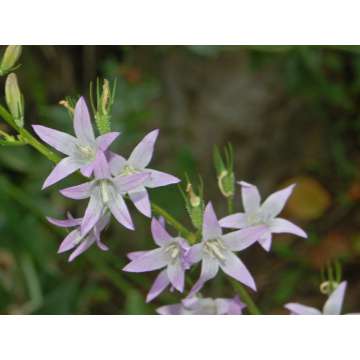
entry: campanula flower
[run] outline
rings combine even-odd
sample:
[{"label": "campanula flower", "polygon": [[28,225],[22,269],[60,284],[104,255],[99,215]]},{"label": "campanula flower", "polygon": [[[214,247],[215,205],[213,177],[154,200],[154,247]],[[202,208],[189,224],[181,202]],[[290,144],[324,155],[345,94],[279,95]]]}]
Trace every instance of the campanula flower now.
[{"label": "campanula flower", "polygon": [[188,255],[188,261],[192,264],[202,261],[202,264],[200,277],[191,290],[189,296],[190,297],[200,290],[205,282],[215,277],[220,267],[226,274],[253,289],[256,290],[256,286],[253,277],[243,263],[233,252],[243,250],[251,245],[259,239],[266,230],[264,226],[258,226],[223,234],[219,223],[211,203],[208,203],[205,209],[203,220],[202,237],[202,241],[192,246]]},{"label": "campanula flower", "polygon": [[190,247],[185,239],[178,237],[172,237],[166,230],[163,224],[154,217],[151,223],[151,230],[154,241],[159,247],[153,250],[128,253],[131,262],[122,269],[129,272],[146,272],[161,269],[163,269],[156,278],[147,296],[147,302],[151,301],[161,293],[170,284],[181,293],[184,289],[184,284],[185,272],[189,265],[186,258],[187,253]]},{"label": "campanula flower", "polygon": [[259,240],[260,245],[267,251],[270,251],[272,240],[272,233],[290,233],[305,238],[307,237],[306,233],[299,227],[288,220],[278,217],[277,216],[283,209],[287,200],[291,194],[295,185],[291,185],[272,194],[260,205],[261,198],[257,187],[251,184],[242,181],[238,183],[241,185],[242,193],[242,201],[245,212],[237,213],[228,216],[220,220],[220,225],[225,228],[236,228],[240,229],[257,225],[265,225],[268,229]]},{"label": "campanula flower", "polygon": [[247,306],[241,302],[238,296],[234,296],[236,297],[228,299],[224,298],[216,298],[218,299],[193,297],[184,299],[181,303],[177,304],[168,305],[160,307],[156,310],[159,314],[164,315],[238,315],[242,314],[242,310]]},{"label": "campanula flower", "polygon": [[84,176],[88,177],[92,174],[94,169],[96,156],[98,151],[106,151],[119,134],[118,132],[110,132],[102,135],[96,138],[95,137],[88,110],[84,99],[82,96],[77,102],[74,113],[74,128],[76,137],[66,133],[40,125],[33,125],[33,129],[42,140],[67,156],[60,161],[55,167],[45,181],[43,185],[43,189],[61,180],[79,169]]},{"label": "campanula flower", "polygon": [[151,160],[153,155],[154,147],[159,131],[156,129],[147,134],[134,149],[127,160],[118,154],[108,153],[110,167],[113,176],[137,174],[146,172],[150,174],[150,177],[139,187],[128,192],[129,197],[139,211],[147,217],[151,217],[151,207],[148,194],[146,188],[154,188],[176,183],[180,182],[181,180],[169,174],[148,168],[147,167]]}]

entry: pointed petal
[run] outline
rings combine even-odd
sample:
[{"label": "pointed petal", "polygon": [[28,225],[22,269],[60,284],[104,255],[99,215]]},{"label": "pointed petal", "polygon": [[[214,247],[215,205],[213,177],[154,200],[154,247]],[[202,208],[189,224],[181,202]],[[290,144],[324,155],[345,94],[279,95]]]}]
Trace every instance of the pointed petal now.
[{"label": "pointed petal", "polygon": [[167,265],[168,261],[167,253],[161,248],[157,248],[157,249],[145,252],[147,253],[140,257],[139,257],[132,261],[127,265],[123,269],[123,271],[134,272],[146,272],[160,269]]},{"label": "pointed petal", "polygon": [[265,251],[269,252],[271,248],[272,242],[272,235],[270,231],[268,233],[263,236],[262,237],[259,241],[259,243],[263,248]]},{"label": "pointed petal", "polygon": [[256,291],[256,287],[255,282],[252,276],[246,267],[243,263],[235,254],[227,250],[224,262],[220,262],[220,266],[224,272],[228,275],[232,277]]},{"label": "pointed petal", "polygon": [[230,215],[223,218],[219,221],[220,226],[224,228],[236,228],[238,229],[243,228],[247,226],[246,222],[245,215],[244,213],[236,213],[231,215]]},{"label": "pointed petal", "polygon": [[298,303],[289,303],[284,306],[284,307],[290,311],[292,315],[321,315],[321,313],[318,309],[300,304]]},{"label": "pointed petal", "polygon": [[110,133],[103,134],[96,138],[96,142],[98,146],[98,148],[102,151],[106,151],[110,146],[116,139],[120,134],[120,132],[108,132]]},{"label": "pointed petal", "polygon": [[238,315],[242,314],[242,310],[246,307],[246,305],[240,301],[239,297],[236,297],[232,299],[219,298],[214,300],[217,306],[217,314],[222,315]]},{"label": "pointed petal", "polygon": [[169,234],[163,225],[154,217],[153,216],[151,223],[151,228],[152,236],[156,244],[161,247],[166,245],[170,243],[173,239]]},{"label": "pointed petal", "polygon": [[80,225],[82,220],[81,218],[73,219],[64,219],[66,220],[57,219],[50,217],[46,217],[47,220],[52,224],[59,227],[65,227],[63,228],[78,226]]},{"label": "pointed petal", "polygon": [[268,226],[255,226],[236,231],[228,233],[222,236],[222,240],[225,245],[232,251],[240,251],[245,249],[253,244],[261,238],[268,229]]},{"label": "pointed petal", "polygon": [[163,292],[165,289],[170,283],[169,279],[168,278],[166,269],[165,269],[159,273],[147,295],[146,300],[147,303],[150,302]]},{"label": "pointed petal", "polygon": [[274,233],[288,233],[300,236],[300,237],[307,238],[307,234],[299,227],[291,222],[285,219],[280,218],[276,218],[272,221],[271,226],[271,232]]},{"label": "pointed petal", "polygon": [[83,165],[82,166],[80,169],[81,174],[86,177],[90,177],[94,169],[94,161],[91,162],[91,163]]},{"label": "pointed petal", "polygon": [[171,304],[173,305],[168,305],[162,306],[156,309],[156,312],[161,315],[183,315],[184,313],[184,309],[182,305],[183,304]]},{"label": "pointed petal", "polygon": [[201,243],[197,243],[191,247],[185,257],[187,262],[191,265],[196,263],[200,261],[202,258],[203,244]]},{"label": "pointed petal", "polygon": [[85,199],[91,196],[91,192],[93,184],[93,180],[85,183],[67,188],[60,190],[60,193],[64,196],[68,198],[78,200]]},{"label": "pointed petal", "polygon": [[246,213],[252,213],[258,211],[258,210],[260,206],[260,202],[261,198],[258,190],[256,186],[246,182],[240,180],[239,184],[241,185],[242,197],[243,206]]},{"label": "pointed petal", "polygon": [[58,248],[58,253],[62,253],[72,249],[73,248],[78,244],[77,241],[81,237],[80,233],[78,229],[77,229],[70,232],[61,243],[59,249]]},{"label": "pointed petal", "polygon": [[283,189],[276,192],[275,192],[268,197],[264,202],[261,207],[261,211],[266,215],[270,216],[271,217],[275,217],[281,212],[284,207],[287,200],[293,191],[295,184],[293,184]]},{"label": "pointed petal", "polygon": [[170,263],[167,268],[167,274],[169,279],[171,283],[174,287],[176,289],[180,292],[182,293],[184,290],[184,280],[185,276],[184,275],[185,271],[181,265],[180,261],[176,261],[174,264]]},{"label": "pointed petal", "polygon": [[203,230],[202,232],[203,240],[207,240],[216,238],[221,236],[222,232],[211,202],[209,202],[206,207],[205,210],[203,220]]},{"label": "pointed petal", "polygon": [[75,133],[80,142],[84,144],[93,145],[95,141],[94,131],[93,130],[88,109],[83,97],[80,97],[76,104],[74,114],[74,127]]},{"label": "pointed petal", "polygon": [[150,177],[146,182],[146,187],[151,188],[155,188],[165,186],[172,184],[179,183],[181,180],[174,176],[163,172],[151,169],[147,169],[150,173]]},{"label": "pointed petal", "polygon": [[148,194],[148,192],[144,189],[140,191],[131,191],[128,193],[131,200],[137,209],[144,215],[148,217],[151,217],[151,206]]},{"label": "pointed petal", "polygon": [[33,128],[37,135],[45,142],[57,150],[67,155],[71,155],[75,153],[77,148],[77,142],[76,138],[66,133],[53,129],[40,125],[32,125]]},{"label": "pointed petal", "polygon": [[118,222],[121,224],[125,227],[131,230],[134,230],[134,227],[129,211],[125,202],[121,195],[117,193],[115,189],[111,187],[109,187],[109,194],[110,198],[107,204],[111,212]]},{"label": "pointed petal", "polygon": [[95,160],[93,165],[95,177],[98,179],[106,179],[111,177],[110,168],[104,153],[101,151],[97,151]]},{"label": "pointed petal", "polygon": [[100,199],[99,193],[96,191],[97,192],[93,192],[91,196],[82,221],[81,228],[81,234],[84,235],[88,233],[96,224],[99,220],[103,210],[103,204],[101,200]]},{"label": "pointed petal", "polygon": [[342,281],[338,286],[331,294],[325,304],[323,310],[324,315],[340,315],[341,313],[344,298],[347,285],[347,281]]},{"label": "pointed petal", "polygon": [[89,234],[77,247],[72,253],[69,258],[68,261],[71,262],[77,257],[88,249],[94,244],[96,240],[94,235],[93,234]]},{"label": "pointed petal", "polygon": [[42,189],[44,189],[56,183],[71,174],[78,170],[81,166],[81,164],[70,157],[65,157],[67,158],[62,159],[53,169],[49,175],[46,179],[42,187]]},{"label": "pointed petal", "polygon": [[[107,224],[109,220],[108,221],[109,216],[106,216],[106,218],[100,218],[99,222],[96,224],[93,230],[93,234],[95,237],[97,246],[103,251],[107,251],[109,250],[108,246],[104,244],[101,240],[101,232]],[[105,226],[105,222],[107,222],[106,224]]]},{"label": "pointed petal", "polygon": [[134,260],[142,256],[146,253],[148,252],[146,251],[136,251],[128,253],[127,254],[127,258],[128,256],[129,260]]},{"label": "pointed petal", "polygon": [[148,179],[149,175],[148,173],[144,172],[145,173],[141,173],[125,176],[116,176],[113,180],[113,181],[117,188],[119,192],[124,193],[125,193],[136,188],[141,185]]},{"label": "pointed petal", "polygon": [[132,152],[128,160],[128,162],[136,168],[143,169],[148,165],[151,160],[153,153],[154,149],[154,145],[158,136],[159,130],[157,129],[151,132],[145,136]]},{"label": "pointed petal", "polygon": [[117,176],[121,174],[126,163],[126,162],[125,158],[115,153],[108,151],[106,153],[111,172],[113,176]]}]

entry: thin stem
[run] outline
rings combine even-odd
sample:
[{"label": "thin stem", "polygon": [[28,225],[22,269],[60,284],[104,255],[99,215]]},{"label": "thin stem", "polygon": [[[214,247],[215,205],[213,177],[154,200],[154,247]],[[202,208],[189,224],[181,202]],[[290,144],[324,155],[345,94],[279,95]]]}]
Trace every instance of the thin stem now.
[{"label": "thin stem", "polygon": [[235,290],[239,293],[241,301],[242,301],[247,305],[247,309],[251,315],[260,315],[261,313],[260,309],[257,306],[254,302],[251,296],[248,292],[243,285],[235,280],[230,279],[232,285],[234,289]]},{"label": "thin stem", "polygon": [[231,196],[227,198],[227,201],[228,213],[231,214],[233,213],[233,196]]}]

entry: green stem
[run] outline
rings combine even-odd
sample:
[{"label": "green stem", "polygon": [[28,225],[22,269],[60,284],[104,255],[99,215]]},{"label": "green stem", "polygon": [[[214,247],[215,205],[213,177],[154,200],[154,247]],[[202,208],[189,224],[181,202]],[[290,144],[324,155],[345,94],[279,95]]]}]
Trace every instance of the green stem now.
[{"label": "green stem", "polygon": [[233,196],[231,196],[227,198],[228,213],[231,214],[233,213]]},{"label": "green stem", "polygon": [[234,280],[230,279],[232,285],[234,289],[235,290],[239,293],[241,301],[242,301],[247,305],[247,309],[251,315],[260,315],[261,313],[260,309],[257,306],[254,302],[251,296],[242,284]]}]

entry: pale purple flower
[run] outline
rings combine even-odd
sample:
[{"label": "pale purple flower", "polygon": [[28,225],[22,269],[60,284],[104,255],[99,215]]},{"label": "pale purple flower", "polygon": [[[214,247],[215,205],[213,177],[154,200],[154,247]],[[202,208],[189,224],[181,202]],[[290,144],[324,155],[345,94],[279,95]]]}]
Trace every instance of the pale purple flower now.
[{"label": "pale purple flower", "polygon": [[241,302],[238,296],[234,296],[236,297],[228,299],[226,298],[216,298],[218,299],[193,297],[184,299],[181,303],[177,304],[168,305],[160,307],[156,310],[159,314],[164,315],[241,315],[243,309],[247,306]]},{"label": "pale purple flower", "polygon": [[343,280],[329,296],[323,307],[322,311],[318,310],[318,309],[297,303],[289,303],[284,306],[289,310],[292,315],[340,315],[341,313],[344,298],[347,285],[347,282]]},{"label": "pale purple flower", "polygon": [[123,176],[111,177],[109,166],[104,153],[98,150],[94,166],[95,180],[90,181],[79,185],[60,190],[60,193],[66,197],[77,200],[88,198],[90,199],[81,224],[81,234],[83,235],[88,233],[98,221],[103,213],[107,209],[111,212],[118,222],[127,228],[133,230],[134,228],[133,223],[123,196],[126,192],[140,185],[147,179],[149,175],[145,173],[135,174],[127,176]]},{"label": "pale purple flower", "polygon": [[154,188],[177,183],[181,180],[169,174],[148,168],[147,167],[151,160],[153,155],[154,147],[159,131],[156,129],[147,134],[135,148],[127,160],[120,155],[108,152],[108,154],[111,171],[114,176],[121,175],[139,174],[145,172],[150,174],[150,177],[139,187],[128,192],[129,197],[139,211],[147,217],[151,217],[151,207],[148,194],[146,188]]},{"label": "pale purple flower", "polygon": [[70,256],[68,260],[70,262],[84,252],[89,248],[95,243],[103,251],[107,251],[108,247],[101,242],[100,234],[107,226],[110,220],[110,214],[107,212],[103,214],[95,225],[89,232],[84,235],[81,235],[80,226],[82,219],[80,218],[72,218],[70,214],[69,219],[63,220],[55,219],[50,217],[46,217],[48,221],[53,224],[60,227],[70,228],[77,227],[69,233],[62,242],[58,250],[58,253],[66,252],[74,249]]},{"label": "pale purple flower", "polygon": [[261,198],[257,187],[251,184],[241,181],[240,183],[242,190],[242,201],[245,212],[237,213],[227,216],[220,220],[220,225],[225,228],[235,228],[242,229],[250,226],[261,225],[265,225],[268,229],[259,240],[260,245],[267,251],[270,251],[272,240],[272,233],[287,233],[294,234],[303,238],[307,238],[306,234],[300,227],[285,219],[278,217],[277,216],[283,209],[287,200],[291,194],[295,185],[294,184],[272,194],[260,205]]},{"label": "pale purple flower", "polygon": [[189,296],[191,297],[202,288],[205,282],[215,277],[220,267],[226,274],[253,289],[256,290],[256,286],[253,277],[243,263],[233,252],[243,250],[258,240],[266,230],[264,226],[258,226],[223,234],[219,223],[211,203],[208,203],[205,210],[203,220],[202,241],[192,246],[187,257],[189,262],[192,264],[202,261],[202,264],[200,277],[191,290]]},{"label": "pale purple flower", "polygon": [[84,176],[89,177],[92,173],[94,169],[96,156],[98,150],[102,151],[106,151],[119,134],[118,132],[110,132],[95,138],[88,110],[84,99],[82,96],[77,102],[74,113],[74,128],[76,137],[66,133],[40,125],[33,125],[33,129],[42,140],[67,156],[60,161],[55,167],[45,181],[43,185],[43,189],[61,180],[79,169]]},{"label": "pale purple flower", "polygon": [[171,284],[173,288],[177,289],[179,292],[183,292],[184,288],[185,271],[189,266],[186,259],[186,255],[190,247],[185,239],[178,237],[172,237],[166,230],[163,224],[154,217],[151,223],[151,229],[153,238],[158,247],[154,250],[134,252],[127,254],[132,261],[124,267],[123,271],[134,272],[145,272],[152,271],[164,268],[156,278],[147,296],[146,302],[150,302],[162,292]]}]

